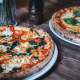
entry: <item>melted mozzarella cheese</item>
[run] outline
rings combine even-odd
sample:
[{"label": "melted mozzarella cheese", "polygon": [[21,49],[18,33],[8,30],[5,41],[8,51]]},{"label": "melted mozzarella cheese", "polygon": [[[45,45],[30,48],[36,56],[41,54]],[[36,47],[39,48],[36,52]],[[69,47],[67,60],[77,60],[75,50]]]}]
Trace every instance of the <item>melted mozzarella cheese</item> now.
[{"label": "melted mozzarella cheese", "polygon": [[2,34],[5,35],[7,35],[11,36],[13,32],[10,31],[9,28],[6,28],[6,30],[4,30]]},{"label": "melted mozzarella cheese", "polygon": [[4,64],[2,64],[2,69],[3,67],[4,71],[3,73],[8,73],[10,70],[11,72],[14,67],[18,68],[22,66],[22,64],[25,64],[26,62],[26,64],[30,62],[30,60],[28,60],[32,57],[30,56],[25,56],[21,58],[21,57],[14,56],[13,59],[12,59],[8,62]]},{"label": "melted mozzarella cheese", "polygon": [[62,15],[61,17],[62,19],[67,18],[71,18],[75,17],[73,13],[74,12],[69,12],[67,13]]},{"label": "melted mozzarella cheese", "polygon": [[22,51],[19,46],[17,46],[14,48],[15,52],[20,53],[22,53]]},{"label": "melted mozzarella cheese", "polygon": [[1,51],[6,52],[7,51],[7,47],[3,45],[0,45],[0,50],[3,50]]},{"label": "melted mozzarella cheese", "polygon": [[12,39],[12,37],[5,37],[2,39],[4,39],[8,41]]},{"label": "melted mozzarella cheese", "polygon": [[28,37],[28,35],[25,35],[21,36],[21,39],[26,40]]},{"label": "melted mozzarella cheese", "polygon": [[36,38],[40,36],[37,35],[33,35],[32,38]]},{"label": "melted mozzarella cheese", "polygon": [[76,17],[74,18],[80,22],[80,17]]},{"label": "melted mozzarella cheese", "polygon": [[21,47],[22,46],[27,48],[32,46],[28,43],[30,42],[24,42],[26,43],[21,43]]},{"label": "melted mozzarella cheese", "polygon": [[14,26],[15,30],[24,30],[29,31],[30,28],[26,28],[28,29],[21,27],[15,27]]}]

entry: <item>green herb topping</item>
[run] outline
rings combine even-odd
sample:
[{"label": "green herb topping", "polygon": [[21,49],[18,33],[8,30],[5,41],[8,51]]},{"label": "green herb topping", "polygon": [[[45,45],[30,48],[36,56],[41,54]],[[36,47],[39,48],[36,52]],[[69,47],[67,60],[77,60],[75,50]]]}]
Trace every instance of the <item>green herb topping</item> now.
[{"label": "green herb topping", "polygon": [[0,69],[0,73],[3,72],[3,68],[1,66]]},{"label": "green herb topping", "polygon": [[78,33],[72,30],[68,30],[72,33],[76,34]]},{"label": "green herb topping", "polygon": [[31,48],[27,48],[26,52],[29,53],[31,52]]},{"label": "green herb topping", "polygon": [[38,45],[34,42],[36,41],[34,41],[33,40],[28,42],[32,45]]},{"label": "green herb topping", "polygon": [[33,57],[34,60],[38,60],[38,57]]},{"label": "green herb topping", "polygon": [[39,36],[41,35],[35,30],[35,33]]},{"label": "green herb topping", "polygon": [[80,10],[76,10],[72,12],[74,13],[73,14],[78,17],[80,17]]},{"label": "green herb topping", "polygon": [[5,37],[11,37],[8,35],[4,35],[0,36],[0,37],[4,38]]},{"label": "green herb topping", "polygon": [[11,70],[16,72],[17,70],[21,70],[21,67],[17,68],[15,67]]},{"label": "green herb topping", "polygon": [[68,24],[78,26],[80,26],[80,21],[79,23],[76,19],[72,18],[64,18],[63,20]]},{"label": "green herb topping", "polygon": [[12,49],[19,45],[20,43],[18,41],[14,41],[12,44],[8,45],[7,49]]}]

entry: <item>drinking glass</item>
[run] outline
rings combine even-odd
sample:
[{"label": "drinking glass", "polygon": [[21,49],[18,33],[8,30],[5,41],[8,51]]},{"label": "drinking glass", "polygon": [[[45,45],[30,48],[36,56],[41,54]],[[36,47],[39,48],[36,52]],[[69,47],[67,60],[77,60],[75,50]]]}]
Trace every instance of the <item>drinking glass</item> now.
[{"label": "drinking glass", "polygon": [[14,0],[0,0],[0,26],[2,26],[13,25],[13,26],[17,25],[16,12],[16,1]]}]

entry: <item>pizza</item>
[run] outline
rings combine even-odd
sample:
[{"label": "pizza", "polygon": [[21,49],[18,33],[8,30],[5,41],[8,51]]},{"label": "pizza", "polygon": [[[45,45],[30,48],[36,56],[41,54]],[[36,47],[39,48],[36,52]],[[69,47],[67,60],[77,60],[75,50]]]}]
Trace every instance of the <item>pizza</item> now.
[{"label": "pizza", "polygon": [[65,37],[72,41],[79,43],[80,43],[80,6],[75,6],[66,8],[63,9],[58,11],[53,14],[51,20],[52,20],[52,24],[55,29],[56,30],[60,33]]},{"label": "pizza", "polygon": [[28,76],[35,73],[40,70],[45,66],[46,66],[49,61],[50,61],[52,57],[54,52],[54,48],[55,48],[54,46],[55,44],[52,39],[49,35],[48,33],[41,29],[37,28],[24,27],[18,26],[2,26],[4,27],[0,27],[0,80],[3,79],[18,80],[19,78],[19,80]]}]

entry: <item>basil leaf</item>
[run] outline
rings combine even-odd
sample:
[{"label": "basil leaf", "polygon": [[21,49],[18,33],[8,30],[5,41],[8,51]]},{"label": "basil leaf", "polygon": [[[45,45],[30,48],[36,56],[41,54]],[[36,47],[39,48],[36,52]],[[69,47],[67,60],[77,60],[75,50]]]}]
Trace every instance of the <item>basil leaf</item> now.
[{"label": "basil leaf", "polygon": [[9,44],[5,42],[4,42],[1,44],[5,46]]},{"label": "basil leaf", "polygon": [[14,52],[11,52],[12,57],[13,56],[14,56],[18,55]]},{"label": "basil leaf", "polygon": [[80,17],[80,10],[76,10],[72,12],[74,13],[73,14],[78,17]]},{"label": "basil leaf", "polygon": [[44,41],[45,37],[44,35],[43,38],[38,38],[36,39],[41,39],[41,41],[38,46],[43,46],[47,43]]},{"label": "basil leaf", "polygon": [[32,50],[33,49],[38,49],[38,46],[33,46]]},{"label": "basil leaf", "polygon": [[34,45],[34,41],[30,41],[28,42],[32,45]]},{"label": "basil leaf", "polygon": [[27,56],[29,54],[25,53],[21,53],[16,55],[20,56]]},{"label": "basil leaf", "polygon": [[73,25],[77,25],[75,24],[79,23],[76,19],[72,18],[64,18],[63,20],[68,24]]},{"label": "basil leaf", "polygon": [[15,55],[20,56],[28,56],[30,54],[26,53],[20,53],[18,54],[14,52],[11,52],[12,57],[13,56],[17,56]]},{"label": "basil leaf", "polygon": [[27,48],[26,51],[28,53],[32,52],[31,51],[31,48]]},{"label": "basil leaf", "polygon": [[29,53],[29,56],[33,55],[31,54],[33,53]]},{"label": "basil leaf", "polygon": [[3,72],[3,68],[1,66],[0,69],[0,73]]},{"label": "basil leaf", "polygon": [[43,41],[45,40],[41,40],[41,41],[38,46],[43,46],[47,43]]},{"label": "basil leaf", "polygon": [[35,33],[39,36],[42,36],[36,31],[35,29]]},{"label": "basil leaf", "polygon": [[11,44],[10,45],[10,49],[12,49],[21,44],[17,41],[16,41]]},{"label": "basil leaf", "polygon": [[72,30],[68,30],[72,33],[76,34],[78,33]]},{"label": "basil leaf", "polygon": [[38,57],[33,57],[34,60],[38,60]]},{"label": "basil leaf", "polygon": [[11,37],[8,35],[4,35],[0,36],[0,37],[4,38],[5,37]]},{"label": "basil leaf", "polygon": [[12,52],[8,50],[7,49],[6,53]]},{"label": "basil leaf", "polygon": [[15,67],[11,70],[16,72],[17,70],[21,70],[21,67],[17,68]]},{"label": "basil leaf", "polygon": [[38,45],[34,42],[36,41],[34,41],[33,40],[28,42],[32,45]]}]

